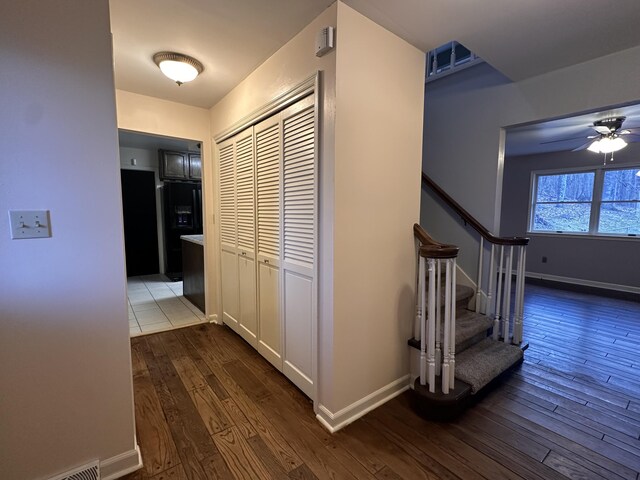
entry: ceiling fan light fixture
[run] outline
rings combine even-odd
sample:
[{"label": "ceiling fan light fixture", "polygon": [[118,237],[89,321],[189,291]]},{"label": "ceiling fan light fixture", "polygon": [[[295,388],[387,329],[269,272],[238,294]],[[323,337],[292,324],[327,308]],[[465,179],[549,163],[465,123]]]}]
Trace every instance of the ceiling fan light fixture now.
[{"label": "ceiling fan light fixture", "polygon": [[180,85],[193,80],[205,69],[202,63],[192,57],[182,54],[174,52],[158,52],[153,57],[154,63],[159,67],[163,74]]},{"label": "ceiling fan light fixture", "polygon": [[620,150],[627,146],[627,142],[619,137],[603,137],[603,138],[596,140],[589,145],[588,150],[597,153],[606,153],[604,154],[615,152]]},{"label": "ceiling fan light fixture", "polygon": [[592,152],[597,153],[601,153],[600,146],[600,140],[595,140],[589,145],[587,149]]}]

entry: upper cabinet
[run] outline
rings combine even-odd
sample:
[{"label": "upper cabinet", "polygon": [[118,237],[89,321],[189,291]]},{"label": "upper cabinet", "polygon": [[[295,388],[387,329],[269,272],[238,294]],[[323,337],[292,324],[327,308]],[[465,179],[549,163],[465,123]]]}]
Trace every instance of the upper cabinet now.
[{"label": "upper cabinet", "polygon": [[160,176],[161,180],[170,180],[174,179],[181,180],[201,180],[201,157],[200,153],[159,150],[160,162]]},{"label": "upper cabinet", "polygon": [[190,179],[194,179],[201,180],[201,157],[200,153],[189,153],[188,158],[188,174]]}]

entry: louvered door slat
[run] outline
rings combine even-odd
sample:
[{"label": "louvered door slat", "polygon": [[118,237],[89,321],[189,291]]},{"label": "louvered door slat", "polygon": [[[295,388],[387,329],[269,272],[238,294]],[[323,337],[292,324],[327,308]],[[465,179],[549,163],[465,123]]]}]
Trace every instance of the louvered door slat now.
[{"label": "louvered door slat", "polygon": [[283,127],[283,251],[285,260],[292,260],[310,268],[314,268],[315,208],[315,135],[314,114],[313,107],[300,112],[293,116],[284,120]]},{"label": "louvered door slat", "polygon": [[258,254],[278,258],[280,254],[279,230],[280,226],[279,210],[280,206],[279,196],[280,192],[280,127],[277,123],[256,133],[256,170],[257,192],[257,236]]},{"label": "louvered door slat", "polygon": [[235,197],[234,147],[232,143],[221,148],[220,153],[220,222],[221,242],[230,246],[236,246],[236,220]]},{"label": "louvered door slat", "polygon": [[254,176],[253,139],[253,135],[249,135],[239,140],[236,144],[236,168],[237,202],[237,228],[238,246],[244,250],[253,251],[255,247],[255,235]]}]

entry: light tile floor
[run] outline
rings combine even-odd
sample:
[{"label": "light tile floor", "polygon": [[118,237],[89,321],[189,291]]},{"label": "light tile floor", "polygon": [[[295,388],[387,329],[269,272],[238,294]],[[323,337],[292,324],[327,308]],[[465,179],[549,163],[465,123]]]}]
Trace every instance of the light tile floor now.
[{"label": "light tile floor", "polygon": [[182,290],[183,282],[171,282],[162,275],[148,275],[150,276],[128,277],[128,306],[130,333],[132,337],[136,336],[179,328],[205,322],[205,315],[184,297]]}]

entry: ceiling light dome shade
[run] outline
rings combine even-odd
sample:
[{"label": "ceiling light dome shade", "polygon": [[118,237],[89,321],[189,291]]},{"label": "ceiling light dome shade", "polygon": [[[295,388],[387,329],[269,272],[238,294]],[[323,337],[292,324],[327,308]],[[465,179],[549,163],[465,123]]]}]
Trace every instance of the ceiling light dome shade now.
[{"label": "ceiling light dome shade", "polygon": [[153,59],[156,64],[160,68],[164,75],[176,82],[179,85],[194,80],[204,69],[202,63],[195,59],[186,55],[173,52],[159,52],[154,55]]},{"label": "ceiling light dome shade", "polygon": [[610,153],[618,151],[627,146],[627,142],[619,137],[605,137],[600,139],[593,142],[587,149],[591,151],[597,153]]}]

